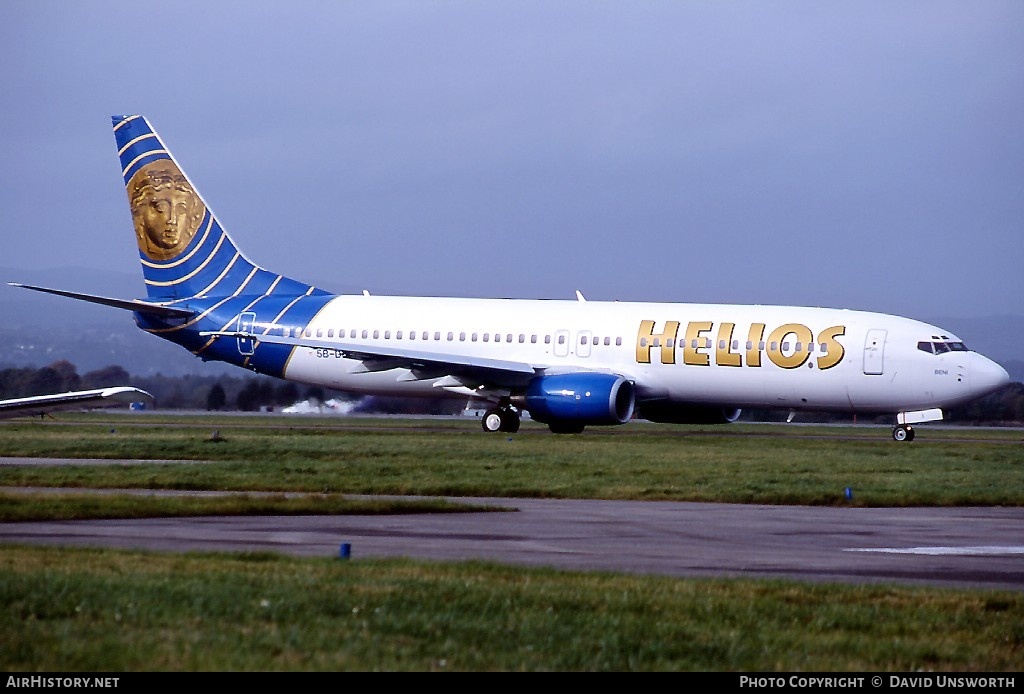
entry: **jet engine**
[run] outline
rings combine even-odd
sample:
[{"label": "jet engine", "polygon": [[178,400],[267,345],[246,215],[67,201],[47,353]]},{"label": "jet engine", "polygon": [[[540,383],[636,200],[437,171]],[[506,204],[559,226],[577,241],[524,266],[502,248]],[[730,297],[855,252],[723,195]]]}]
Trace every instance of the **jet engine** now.
[{"label": "jet engine", "polygon": [[569,433],[581,431],[585,425],[617,425],[629,421],[633,414],[635,405],[635,390],[632,382],[619,375],[588,372],[577,372],[542,376],[531,380],[524,394],[513,398],[513,403],[527,410],[534,420],[548,424],[552,431]]}]

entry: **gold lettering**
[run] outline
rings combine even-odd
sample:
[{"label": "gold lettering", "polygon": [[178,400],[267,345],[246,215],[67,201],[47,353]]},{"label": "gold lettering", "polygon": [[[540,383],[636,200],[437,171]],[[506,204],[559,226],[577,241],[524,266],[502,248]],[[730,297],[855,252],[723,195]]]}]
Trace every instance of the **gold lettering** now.
[{"label": "gold lettering", "polygon": [[717,365],[726,366],[741,366],[741,354],[731,351],[731,346],[735,324],[733,323],[723,323],[719,326],[718,335],[718,346],[716,350],[715,359]]},{"label": "gold lettering", "polygon": [[761,367],[761,356],[760,343],[763,338],[765,324],[758,323],[754,323],[749,328],[747,340],[750,346],[746,351],[746,362],[748,366]]},{"label": "gold lettering", "polygon": [[650,350],[652,345],[656,340],[660,347],[660,355],[662,364],[674,364],[676,359],[673,347],[680,323],[676,321],[666,321],[664,332],[654,335],[655,320],[642,320],[638,332],[636,347],[636,362],[641,363],[651,363]]},{"label": "gold lettering", "polygon": [[821,331],[818,335],[817,341],[820,345],[824,345],[826,353],[824,355],[817,357],[818,369],[828,369],[838,364],[842,359],[845,353],[843,345],[836,341],[835,338],[845,334],[845,326],[832,326]]},{"label": "gold lettering", "polygon": [[713,323],[708,321],[701,321],[699,322],[691,322],[687,325],[684,350],[684,363],[688,365],[701,365],[706,366],[710,364],[710,359],[709,354],[697,351],[700,349],[706,349],[708,344],[703,334],[712,330]]},{"label": "gold lettering", "polygon": [[[643,364],[651,363],[651,348],[659,348],[661,364],[676,364],[675,347],[681,347],[683,352],[682,364],[698,366],[710,366],[711,349],[715,349],[715,365],[761,367],[762,353],[766,352],[770,361],[781,368],[794,369],[807,364],[813,351],[821,351],[817,359],[818,369],[829,369],[840,363],[845,354],[845,348],[836,338],[845,334],[846,326],[833,326],[820,331],[815,344],[813,334],[807,326],[797,323],[787,323],[771,331],[766,340],[765,335],[766,323],[752,323],[748,329],[746,349],[735,350],[733,340],[736,324],[728,321],[717,325],[717,343],[712,347],[710,334],[716,326],[712,321],[692,321],[687,324],[684,337],[677,342],[680,325],[679,321],[665,321],[663,332],[655,333],[656,320],[642,320],[637,334],[636,349],[636,362]],[[770,345],[775,345],[774,349],[764,349],[765,341]]]},{"label": "gold lettering", "polygon": [[769,343],[779,342],[779,349],[768,351],[769,359],[779,367],[792,369],[803,365],[809,357],[809,353],[805,351],[794,351],[787,356],[782,350],[784,339],[790,334],[796,335],[796,341],[805,344],[813,340],[813,335],[808,327],[801,324],[789,323],[776,328],[769,336]]}]

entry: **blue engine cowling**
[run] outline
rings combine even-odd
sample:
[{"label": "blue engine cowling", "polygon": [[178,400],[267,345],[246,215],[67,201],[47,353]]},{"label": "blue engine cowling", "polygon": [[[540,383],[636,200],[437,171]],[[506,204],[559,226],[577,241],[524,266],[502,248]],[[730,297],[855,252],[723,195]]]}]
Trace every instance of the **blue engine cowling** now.
[{"label": "blue engine cowling", "polygon": [[520,400],[522,407],[528,411],[534,420],[547,424],[604,425],[624,424],[632,417],[635,405],[635,390],[632,382],[619,375],[586,372],[542,376],[532,380]]},{"label": "blue engine cowling", "polygon": [[737,408],[726,408],[707,406],[686,405],[657,401],[638,404],[638,416],[649,421],[660,423],[691,424],[722,424],[735,422],[741,416],[741,410]]}]

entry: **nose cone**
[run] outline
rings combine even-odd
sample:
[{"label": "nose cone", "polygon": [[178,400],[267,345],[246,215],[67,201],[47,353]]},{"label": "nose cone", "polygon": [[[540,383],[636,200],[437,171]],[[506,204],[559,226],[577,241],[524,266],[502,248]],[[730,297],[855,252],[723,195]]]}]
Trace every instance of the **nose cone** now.
[{"label": "nose cone", "polygon": [[1001,366],[993,361],[980,356],[971,367],[970,378],[971,389],[978,397],[995,391],[1007,385],[1011,381],[1008,372]]}]

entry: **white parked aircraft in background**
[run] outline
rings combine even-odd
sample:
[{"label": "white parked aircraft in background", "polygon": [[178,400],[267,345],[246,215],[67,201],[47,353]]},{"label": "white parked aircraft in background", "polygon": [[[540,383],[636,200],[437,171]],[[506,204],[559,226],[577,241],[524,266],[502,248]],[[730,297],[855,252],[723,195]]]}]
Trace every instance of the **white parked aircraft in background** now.
[{"label": "white parked aircraft in background", "polygon": [[622,425],[635,416],[657,422],[735,422],[743,407],[894,415],[894,439],[913,440],[915,423],[943,419],[942,411],[995,391],[1009,382],[1008,372],[939,327],[897,316],[844,309],[780,306],[586,301],[578,292],[576,301],[336,295],[260,267],[239,250],[144,116],[113,116],[113,125],[147,291],[145,300],[124,300],[39,287],[28,288],[131,310],[140,329],[179,344],[204,360],[221,360],[258,373],[358,394],[474,398],[491,402],[481,421],[486,431],[517,432],[522,410],[557,433],[578,433],[589,425]]},{"label": "white parked aircraft in background", "polygon": [[0,419],[28,416],[44,416],[56,411],[79,410],[112,407],[122,404],[153,402],[151,393],[133,387],[119,386],[113,387],[34,396],[4,400],[0,400]]}]

